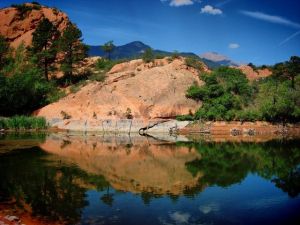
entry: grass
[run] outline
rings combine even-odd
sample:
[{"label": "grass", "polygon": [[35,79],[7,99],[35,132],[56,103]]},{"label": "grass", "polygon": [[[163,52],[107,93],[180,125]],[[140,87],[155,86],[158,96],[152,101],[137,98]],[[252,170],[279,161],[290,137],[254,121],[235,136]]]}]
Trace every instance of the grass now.
[{"label": "grass", "polygon": [[0,118],[0,129],[11,130],[37,130],[46,129],[47,127],[47,123],[44,117],[37,117],[17,116],[13,116],[15,117],[7,118]]}]

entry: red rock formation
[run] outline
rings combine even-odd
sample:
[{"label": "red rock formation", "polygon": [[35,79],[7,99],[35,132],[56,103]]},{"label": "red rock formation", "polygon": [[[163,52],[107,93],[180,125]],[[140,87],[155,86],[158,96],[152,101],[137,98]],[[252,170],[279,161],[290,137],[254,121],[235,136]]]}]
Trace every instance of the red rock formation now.
[{"label": "red rock formation", "polygon": [[[15,7],[11,7],[0,9],[0,34],[5,37],[6,37],[9,42],[11,46],[15,48],[23,42],[27,46],[32,43],[32,34],[35,30],[40,21],[44,18],[49,19],[58,29],[58,30],[62,32],[70,21],[66,14],[56,9],[43,6],[35,7],[31,10],[27,11],[22,17],[19,12]],[[26,3],[25,5],[30,7],[37,6],[30,3]]]},{"label": "red rock formation", "polygon": [[258,79],[267,77],[271,75],[273,73],[268,69],[263,69],[253,70],[253,68],[247,65],[243,65],[238,67],[247,77],[250,81],[256,80]]},{"label": "red rock formation", "polygon": [[97,120],[104,119],[122,119],[126,118],[126,112],[129,108],[134,119],[145,119],[166,118],[175,117],[176,115],[194,113],[202,103],[186,98],[185,92],[194,82],[200,85],[204,84],[199,78],[197,71],[193,68],[186,66],[183,58],[169,62],[165,59],[157,60],[153,63],[145,63],[141,60],[135,60],[117,65],[107,74],[107,78],[104,84],[103,83],[91,82],[77,93],[69,95],[57,102],[49,105],[39,110],[36,114],[44,117],[50,120],[54,118],[62,118],[61,110],[71,116],[72,120],[85,121],[94,121],[97,116]]}]

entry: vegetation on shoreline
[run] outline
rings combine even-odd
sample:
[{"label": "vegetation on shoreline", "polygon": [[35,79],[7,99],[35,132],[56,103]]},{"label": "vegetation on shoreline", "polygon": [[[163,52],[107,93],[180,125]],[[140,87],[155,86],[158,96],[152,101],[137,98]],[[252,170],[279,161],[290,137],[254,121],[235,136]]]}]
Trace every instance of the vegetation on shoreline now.
[{"label": "vegetation on shoreline", "polygon": [[178,116],[178,120],[188,119],[189,120],[224,120],[229,121],[233,120],[242,121],[255,121],[259,120],[275,122],[300,122],[300,58],[295,56],[286,62],[277,64],[272,68],[273,72],[272,76],[252,82],[248,81],[245,75],[240,70],[226,67],[222,67],[210,73],[201,74],[200,77],[205,83],[203,86],[193,85],[186,91],[186,96],[197,101],[202,101],[202,105],[194,115],[186,115]]},{"label": "vegetation on shoreline", "polygon": [[9,130],[13,130],[17,131],[22,130],[40,130],[47,129],[47,123],[44,117],[35,117],[17,116],[13,116],[15,117],[7,118],[0,118],[0,129]]},{"label": "vegetation on shoreline", "polygon": [[[12,49],[4,37],[0,36],[0,80],[1,84],[0,89],[0,116],[28,115],[39,108],[56,101],[65,95],[61,88],[77,82],[83,79],[87,79],[87,76],[83,75],[73,76],[75,69],[74,64],[84,59],[87,55],[87,47],[82,43],[81,32],[74,24],[69,23],[62,35],[48,19],[42,19],[33,34],[33,39],[32,46],[26,48],[23,43],[15,49]],[[65,73],[63,77],[58,79],[54,78],[50,79],[51,74],[59,70]]]}]

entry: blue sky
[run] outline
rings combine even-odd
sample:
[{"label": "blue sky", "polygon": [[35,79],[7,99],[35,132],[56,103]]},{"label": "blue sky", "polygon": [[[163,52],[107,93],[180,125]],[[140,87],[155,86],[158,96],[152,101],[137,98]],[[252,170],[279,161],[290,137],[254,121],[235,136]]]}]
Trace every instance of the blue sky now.
[{"label": "blue sky", "polygon": [[[50,6],[54,6],[66,12],[74,23],[82,30],[85,43],[94,45],[98,45],[113,39],[116,45],[121,45],[133,41],[140,40],[156,49],[172,51],[177,50],[199,54],[210,51],[226,55],[238,62],[252,62],[256,64],[272,64],[276,62],[287,60],[292,55],[300,55],[300,1],[296,0],[39,0],[40,3]],[[21,0],[0,0],[0,7],[4,7],[14,3],[26,2]]]}]

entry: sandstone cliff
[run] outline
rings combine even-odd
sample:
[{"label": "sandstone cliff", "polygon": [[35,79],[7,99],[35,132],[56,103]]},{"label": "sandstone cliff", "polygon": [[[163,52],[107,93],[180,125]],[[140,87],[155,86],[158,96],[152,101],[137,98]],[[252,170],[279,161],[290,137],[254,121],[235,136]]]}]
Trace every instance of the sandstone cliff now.
[{"label": "sandstone cliff", "polygon": [[247,65],[242,65],[236,68],[240,69],[244,74],[245,74],[248,79],[249,80],[251,81],[270,76],[273,73],[268,69],[261,69],[255,70],[251,67]]},{"label": "sandstone cliff", "polygon": [[27,46],[31,44],[32,40],[32,34],[35,30],[40,21],[44,18],[48,18],[58,29],[58,30],[62,32],[70,21],[66,14],[56,9],[29,3],[23,4],[29,8],[25,12],[21,12],[15,7],[11,7],[0,9],[0,35],[4,36],[11,45],[11,46],[15,48],[23,42]]},{"label": "sandstone cliff", "polygon": [[43,116],[49,120],[55,119],[62,120],[65,115],[68,114],[68,119],[64,120],[67,123],[75,120],[92,122],[106,119],[111,120],[131,118],[144,120],[151,119],[171,118],[177,115],[193,113],[198,109],[201,104],[185,97],[185,93],[189,86],[195,83],[202,85],[202,81],[198,78],[198,71],[185,65],[184,57],[170,62],[166,59],[157,60],[153,63],[145,63],[141,60],[135,60],[117,65],[110,70],[104,83],[91,82],[76,93],[69,95],[57,102],[49,105],[41,109],[37,112],[37,116]]}]

